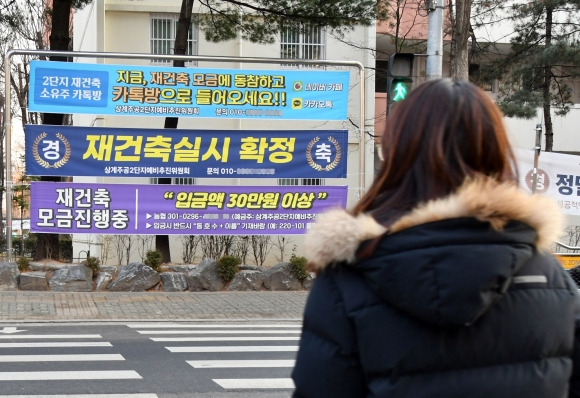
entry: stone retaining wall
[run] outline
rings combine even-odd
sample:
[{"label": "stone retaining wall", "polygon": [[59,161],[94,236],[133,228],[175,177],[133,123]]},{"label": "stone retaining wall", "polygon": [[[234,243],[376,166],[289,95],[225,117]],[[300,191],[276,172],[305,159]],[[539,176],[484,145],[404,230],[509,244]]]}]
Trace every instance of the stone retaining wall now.
[{"label": "stone retaining wall", "polygon": [[144,263],[136,262],[121,266],[101,266],[98,274],[94,275],[92,269],[82,264],[66,264],[48,261],[42,262],[31,262],[29,272],[20,272],[16,263],[0,262],[0,291],[19,290],[73,292],[108,291],[116,292],[163,291],[169,292],[190,291],[250,291],[269,290],[274,291],[309,290],[315,277],[311,275],[301,282],[291,274],[289,263],[281,262],[270,268],[242,266],[231,282],[226,283],[218,276],[216,260],[205,259],[198,265],[172,265],[162,266],[163,272],[158,273]]}]

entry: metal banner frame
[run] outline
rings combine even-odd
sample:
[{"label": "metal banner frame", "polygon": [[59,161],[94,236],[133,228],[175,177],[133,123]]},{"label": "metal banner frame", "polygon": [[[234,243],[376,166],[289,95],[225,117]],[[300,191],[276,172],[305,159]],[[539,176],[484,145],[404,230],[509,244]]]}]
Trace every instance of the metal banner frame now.
[{"label": "metal banner frame", "polygon": [[11,58],[15,55],[23,55],[53,57],[55,56],[71,58],[124,59],[151,59],[172,61],[174,60],[193,61],[233,62],[264,64],[291,64],[341,66],[358,69],[360,81],[359,140],[360,161],[359,188],[361,196],[365,189],[365,103],[365,83],[364,66],[361,62],[355,61],[321,60],[312,60],[273,58],[245,57],[205,56],[158,55],[139,53],[105,52],[33,50],[19,49],[8,49],[5,53],[5,104],[4,113],[5,135],[6,167],[5,179],[6,183],[6,241],[7,261],[12,263],[12,202],[13,188],[11,163],[12,159],[11,146],[11,137],[12,121],[10,109],[11,97],[10,77],[11,73]]}]

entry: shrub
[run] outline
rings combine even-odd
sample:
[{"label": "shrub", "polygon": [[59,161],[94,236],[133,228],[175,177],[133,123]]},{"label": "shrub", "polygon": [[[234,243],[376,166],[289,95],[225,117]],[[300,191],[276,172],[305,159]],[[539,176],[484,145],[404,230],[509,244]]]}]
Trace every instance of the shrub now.
[{"label": "shrub", "polygon": [[309,274],[306,268],[307,260],[305,257],[300,257],[292,255],[289,262],[290,264],[290,270],[292,275],[301,281],[307,278]]},{"label": "shrub", "polygon": [[[12,242],[12,251],[14,255],[17,255],[29,257],[34,257],[36,250],[36,236],[32,235],[28,235],[23,238],[22,236],[17,236],[13,237]],[[6,239],[3,235],[0,239],[0,252],[6,252]]]},{"label": "shrub", "polygon": [[220,277],[226,282],[231,281],[239,270],[239,265],[241,264],[241,260],[237,257],[229,255],[225,255],[218,259],[217,264],[217,270]]},{"label": "shrub", "polygon": [[154,270],[158,272],[160,272],[161,271],[162,253],[158,251],[152,250],[151,250],[146,253],[146,258],[144,261],[145,264],[149,266]]},{"label": "shrub", "polygon": [[26,237],[24,245],[25,249],[25,253],[24,253],[26,256],[34,258],[36,254],[37,246],[37,239],[36,235],[32,235],[30,234]]},{"label": "shrub", "polygon": [[90,256],[92,257],[88,257],[85,261],[81,262],[88,267],[93,270],[93,275],[95,275],[99,272],[100,268],[100,260],[96,257]]},{"label": "shrub", "polygon": [[60,256],[63,261],[71,263],[73,259],[73,249],[72,238],[67,237],[63,238],[61,237],[59,241],[60,251]]},{"label": "shrub", "polygon": [[19,257],[19,259],[17,261],[18,268],[20,272],[28,271],[30,267],[30,260],[27,258],[23,256],[21,257]]}]

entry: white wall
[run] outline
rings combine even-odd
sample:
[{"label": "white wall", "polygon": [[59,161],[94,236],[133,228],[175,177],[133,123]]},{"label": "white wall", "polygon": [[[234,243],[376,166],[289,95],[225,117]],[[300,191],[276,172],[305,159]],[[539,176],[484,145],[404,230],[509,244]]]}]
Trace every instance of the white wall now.
[{"label": "white wall", "polygon": [[[576,152],[580,152],[580,104],[576,104],[566,116],[558,116],[552,111],[552,119],[554,135],[553,146],[553,151]],[[542,109],[538,109],[537,116],[533,119],[528,120],[512,118],[506,118],[505,122],[512,145],[518,148],[531,149],[535,146],[535,132],[536,124],[542,124],[542,150],[545,149],[545,131],[543,113]]]}]

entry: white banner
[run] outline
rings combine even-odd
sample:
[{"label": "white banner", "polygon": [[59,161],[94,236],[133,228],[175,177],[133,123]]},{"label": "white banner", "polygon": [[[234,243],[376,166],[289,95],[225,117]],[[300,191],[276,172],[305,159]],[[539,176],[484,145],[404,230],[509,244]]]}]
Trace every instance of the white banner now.
[{"label": "white banner", "polygon": [[[556,200],[562,212],[567,215],[572,216],[580,216],[580,156],[548,152],[541,152],[538,161],[536,193],[547,195]],[[525,188],[531,192],[533,184],[534,150],[515,149],[514,152],[517,160],[521,186]]]}]

